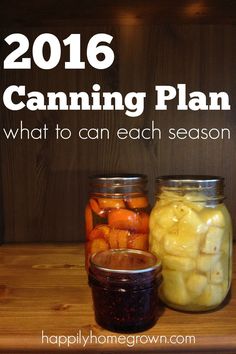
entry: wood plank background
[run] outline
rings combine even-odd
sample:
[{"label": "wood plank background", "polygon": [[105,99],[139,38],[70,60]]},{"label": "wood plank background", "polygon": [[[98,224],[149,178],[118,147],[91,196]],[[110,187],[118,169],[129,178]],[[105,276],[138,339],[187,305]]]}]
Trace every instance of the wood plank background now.
[{"label": "wood plank background", "polygon": [[[66,54],[57,68],[46,72],[33,66],[32,70],[6,70],[1,72],[1,93],[9,84],[26,85],[27,91],[91,91],[93,83],[99,83],[102,91],[119,91],[124,94],[131,91],[147,91],[147,98],[144,115],[137,118],[128,118],[123,112],[41,111],[31,112],[26,109],[18,112],[12,112],[6,109],[1,101],[1,128],[18,127],[21,119],[28,128],[42,127],[45,122],[51,130],[57,123],[72,130],[73,136],[69,141],[57,141],[51,133],[46,141],[26,140],[7,141],[1,133],[1,163],[2,215],[4,222],[4,242],[83,241],[83,211],[88,193],[87,176],[94,173],[111,172],[144,173],[148,175],[150,200],[154,203],[154,177],[165,174],[216,174],[226,177],[226,189],[227,203],[236,226],[236,186],[235,182],[236,170],[235,146],[236,142],[235,102],[236,92],[236,30],[235,26],[236,10],[235,1],[178,1],[178,7],[175,1],[119,1],[112,5],[108,1],[50,2],[43,1],[31,3],[25,0],[23,7],[20,2],[3,0],[1,4],[1,62],[10,50],[2,39],[9,34],[17,31],[27,35],[31,43],[36,36],[44,32],[54,33],[62,40],[72,33],[81,33],[83,58],[88,40],[94,33],[103,32],[113,35],[112,47],[115,53],[115,61],[109,69],[98,71],[86,64],[86,70],[63,70],[63,64]],[[171,103],[167,111],[155,111],[155,85],[177,85],[177,83],[186,83],[188,91],[226,91],[231,99],[232,111],[219,111],[185,112],[176,110],[176,101]],[[153,119],[164,134],[171,127],[205,127],[230,128],[231,140],[171,141],[164,137],[161,141],[134,140],[120,141],[114,136],[117,128],[148,127]],[[80,127],[108,127],[112,135],[109,141],[81,141],[76,134]]]},{"label": "wood plank background", "polygon": [[[87,336],[91,330],[94,336],[105,335],[116,335],[97,325],[95,321],[91,295],[87,279],[87,274],[84,268],[83,245],[71,244],[40,244],[14,245],[0,246],[0,269],[1,275],[0,298],[0,352],[4,354],[34,353],[41,354],[59,353],[113,354],[117,353],[170,354],[195,354],[200,353],[209,354],[236,354],[236,303],[235,299],[236,291],[236,257],[234,257],[233,278],[231,291],[218,311],[209,311],[205,313],[186,313],[172,310],[166,307],[160,307],[160,316],[155,326],[140,334],[151,336],[168,336],[169,343],[162,340],[157,343],[136,344],[131,348],[125,345],[110,341],[101,345],[97,344],[93,341],[84,347],[80,343],[69,346],[63,345],[59,348],[55,345],[42,343],[41,334],[42,329],[45,335],[67,335],[74,336],[81,331],[82,335]],[[170,339],[172,335],[187,336],[195,336],[195,344],[189,342],[181,345],[171,344]],[[234,256],[236,250],[234,246]]]}]

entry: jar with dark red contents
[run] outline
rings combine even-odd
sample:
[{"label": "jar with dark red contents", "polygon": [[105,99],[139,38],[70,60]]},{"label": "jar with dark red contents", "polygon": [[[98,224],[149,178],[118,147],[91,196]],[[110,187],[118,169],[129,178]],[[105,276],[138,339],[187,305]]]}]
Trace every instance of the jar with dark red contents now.
[{"label": "jar with dark red contents", "polygon": [[153,326],[157,320],[158,316],[158,287],[161,281],[161,266],[154,255],[148,252],[138,250],[126,249],[118,249],[114,250],[109,250],[100,252],[91,256],[89,272],[89,285],[91,286],[96,322],[102,327],[112,331],[129,333],[143,331]]},{"label": "jar with dark red contents", "polygon": [[98,175],[90,177],[90,194],[88,203],[85,211],[86,233],[86,268],[88,268],[89,257],[94,253],[110,249],[128,248],[133,249],[148,250],[149,216],[149,206],[146,189],[147,179],[146,175],[107,175],[105,176]]}]

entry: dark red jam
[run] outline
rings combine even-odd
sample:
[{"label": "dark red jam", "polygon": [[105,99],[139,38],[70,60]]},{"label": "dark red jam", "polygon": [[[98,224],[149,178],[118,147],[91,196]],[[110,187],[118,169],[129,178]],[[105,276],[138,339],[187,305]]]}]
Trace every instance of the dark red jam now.
[{"label": "dark red jam", "polygon": [[96,321],[101,326],[112,331],[121,332],[137,332],[145,330],[153,326],[157,320],[158,314],[158,296],[157,292],[161,277],[160,273],[161,267],[155,256],[148,252],[137,250],[125,249],[101,251],[91,257],[91,263],[89,271],[89,281],[92,291]]}]

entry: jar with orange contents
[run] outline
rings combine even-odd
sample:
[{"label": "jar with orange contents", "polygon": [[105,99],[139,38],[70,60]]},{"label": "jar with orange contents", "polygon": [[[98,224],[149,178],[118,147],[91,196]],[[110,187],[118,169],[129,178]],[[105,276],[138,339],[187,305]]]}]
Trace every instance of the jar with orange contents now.
[{"label": "jar with orange contents", "polygon": [[88,270],[89,259],[92,254],[109,249],[117,249],[126,248],[133,249],[148,250],[149,218],[149,206],[146,189],[147,179],[145,175],[96,175],[90,177],[90,191],[89,200],[86,206],[85,213],[86,237],[86,267]]}]

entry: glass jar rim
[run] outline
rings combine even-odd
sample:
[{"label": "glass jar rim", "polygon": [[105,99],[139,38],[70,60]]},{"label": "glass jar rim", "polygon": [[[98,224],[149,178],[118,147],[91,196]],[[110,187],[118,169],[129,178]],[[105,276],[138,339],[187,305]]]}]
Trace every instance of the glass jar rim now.
[{"label": "glass jar rim", "polygon": [[89,180],[91,184],[96,183],[94,182],[99,182],[99,184],[109,184],[109,182],[113,184],[134,184],[135,182],[140,183],[146,182],[147,180],[147,176],[143,174],[126,174],[120,173],[122,174],[97,174],[89,176]]},{"label": "glass jar rim", "polygon": [[203,184],[216,183],[220,183],[220,184],[224,183],[224,177],[211,175],[163,175],[165,176],[160,176],[155,179],[156,183],[164,182],[169,184],[173,183],[174,184],[184,184],[182,183],[191,184],[197,184],[195,183]]},{"label": "glass jar rim", "polygon": [[[221,201],[219,200],[224,200],[224,178],[219,176],[207,175],[167,175],[161,176],[156,178],[156,191],[157,195],[161,195],[162,191],[167,191],[174,192],[180,195],[190,192],[196,193],[203,192],[207,198],[212,201],[216,200]],[[195,201],[199,201],[197,197]]]},{"label": "glass jar rim", "polygon": [[[94,254],[90,257],[90,265],[91,269],[96,269],[105,273],[110,273],[133,274],[149,272],[156,270],[161,271],[161,261],[157,259],[155,255],[149,252],[135,249],[111,249],[104,251],[98,252]],[[126,257],[130,255],[134,257],[133,260],[133,267],[135,262],[135,257],[137,261],[137,265],[139,262],[141,267],[137,268],[126,269],[121,267],[113,268],[106,265],[104,261],[103,265],[100,259],[100,265],[98,259],[96,263],[96,258],[106,257],[110,257],[115,257],[118,255]],[[144,258],[151,260],[150,264],[146,263],[146,267]],[[144,261],[142,266],[141,261],[140,263],[142,257]],[[135,256],[142,256],[139,259]]]},{"label": "glass jar rim", "polygon": [[143,174],[99,174],[97,175],[93,175],[89,177],[89,186],[90,194],[100,195],[98,196],[113,197],[120,198],[121,196],[133,194],[139,195],[146,194],[147,176]]}]

